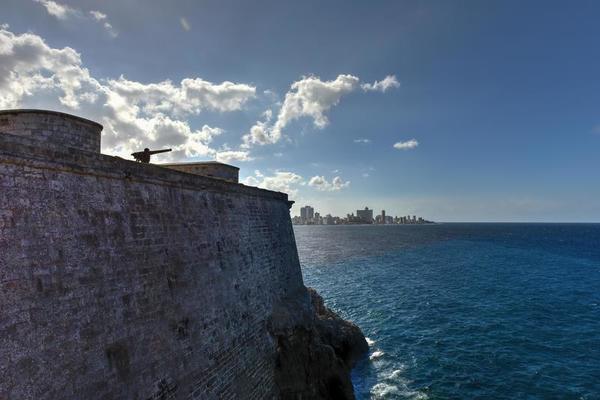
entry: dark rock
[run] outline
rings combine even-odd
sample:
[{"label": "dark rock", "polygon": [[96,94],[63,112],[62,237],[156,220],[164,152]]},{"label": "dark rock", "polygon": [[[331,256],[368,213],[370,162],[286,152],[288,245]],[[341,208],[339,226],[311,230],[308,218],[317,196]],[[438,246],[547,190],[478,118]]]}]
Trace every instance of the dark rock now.
[{"label": "dark rock", "polygon": [[303,293],[298,293],[280,306],[275,308],[271,322],[270,331],[277,341],[277,361],[275,378],[282,399],[355,399],[350,375],[352,367],[368,350],[368,345],[363,334],[357,326],[341,318],[325,306],[322,298],[313,288],[307,288]]}]

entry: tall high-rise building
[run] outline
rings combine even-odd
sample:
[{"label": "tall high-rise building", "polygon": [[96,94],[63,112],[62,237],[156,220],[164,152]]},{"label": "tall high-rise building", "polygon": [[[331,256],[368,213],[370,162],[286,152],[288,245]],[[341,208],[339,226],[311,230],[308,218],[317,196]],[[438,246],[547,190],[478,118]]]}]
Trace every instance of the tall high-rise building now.
[{"label": "tall high-rise building", "polygon": [[301,220],[306,221],[307,219],[307,207],[305,206],[300,209],[300,216]]},{"label": "tall high-rise building", "polygon": [[373,210],[371,210],[367,207],[366,206],[364,210],[357,210],[357,218],[363,223],[369,224],[373,223]]},{"label": "tall high-rise building", "polygon": [[380,223],[385,224],[386,224],[386,217],[385,210],[382,210],[381,215],[382,222]]}]

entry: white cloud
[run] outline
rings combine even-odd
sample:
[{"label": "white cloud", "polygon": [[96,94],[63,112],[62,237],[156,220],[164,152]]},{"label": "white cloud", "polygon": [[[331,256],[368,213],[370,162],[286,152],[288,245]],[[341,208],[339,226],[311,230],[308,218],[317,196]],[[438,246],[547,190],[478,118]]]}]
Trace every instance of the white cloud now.
[{"label": "white cloud", "polygon": [[327,181],[324,176],[314,176],[309,180],[308,185],[313,187],[320,191],[338,191],[344,188],[346,188],[350,185],[350,181],[345,182],[338,176],[334,177],[331,182]]},{"label": "white cloud", "polygon": [[107,19],[107,15],[99,11],[95,11],[93,10],[89,12],[93,19],[101,24],[111,37],[116,38],[118,35],[118,33]]},{"label": "white cloud", "polygon": [[407,150],[416,148],[419,144],[417,140],[415,139],[410,139],[410,140],[402,142],[397,142],[392,146],[396,149],[403,150]]},{"label": "white cloud", "polygon": [[[318,77],[314,76],[305,77],[293,83],[290,89],[286,94],[275,121],[271,123],[271,114],[267,115],[264,121],[257,121],[255,125],[251,127],[250,132],[243,137],[243,147],[248,148],[254,145],[261,145],[277,143],[282,138],[284,129],[290,122],[303,117],[311,118],[316,129],[322,129],[328,125],[329,121],[326,114],[330,109],[338,104],[343,96],[355,91],[360,86],[358,77],[348,74],[340,74],[335,80],[323,81]],[[389,88],[399,86],[394,75],[386,77],[383,81],[362,85],[364,90],[377,90],[383,92]]]},{"label": "white cloud", "polygon": [[184,78],[179,85],[175,85],[169,80],[161,82],[145,84],[140,82],[128,80],[122,76],[116,80],[109,80],[108,85],[114,93],[125,99],[128,104],[140,108],[144,113],[151,114],[158,112],[170,112],[181,115],[190,114],[196,114],[204,110],[223,111],[221,112],[240,110],[248,100],[255,97],[255,88],[246,84],[239,84],[226,81],[219,84],[215,84],[198,78]]},{"label": "white cloud", "polygon": [[80,12],[66,5],[57,3],[57,2],[50,0],[33,0],[45,7],[46,11],[51,15],[55,17],[60,20],[66,20],[71,17],[80,16]]},{"label": "white cloud", "polygon": [[376,91],[385,92],[389,89],[393,88],[397,88],[401,85],[394,75],[388,75],[381,81],[376,81],[372,84],[368,83],[362,84],[361,87],[364,91]]},{"label": "white cloud", "polygon": [[332,192],[342,190],[350,185],[349,181],[344,182],[339,176],[334,177],[330,183],[324,176],[314,176],[307,183],[303,177],[293,172],[287,171],[277,171],[272,175],[266,175],[257,169],[253,174],[240,181],[245,185],[261,187],[262,188],[286,193],[292,197],[297,197],[300,188],[308,185],[320,191],[325,191]]},{"label": "white cloud", "polygon": [[32,34],[15,35],[6,29],[0,29],[0,108],[6,108],[19,105],[23,98],[41,92],[56,92],[60,94],[58,99],[62,105],[73,108],[78,107],[81,100],[93,97],[88,93],[96,93],[102,90],[100,84],[90,76],[89,71],[81,65],[80,55],[73,48],[54,49],[49,47],[39,36]]},{"label": "white cloud", "polygon": [[107,15],[99,11],[96,11],[92,10],[91,12],[90,10],[90,15],[97,21],[107,20]]},{"label": "white cloud", "polygon": [[253,176],[249,176],[241,181],[242,183],[249,186],[257,186],[262,188],[286,193],[294,198],[298,193],[298,186],[304,183],[303,178],[299,175],[295,173],[287,171],[276,171],[274,175],[270,176],[265,176],[258,170],[256,170]]},{"label": "white cloud", "polygon": [[254,159],[248,151],[239,151],[225,150],[223,151],[218,151],[216,154],[216,160],[220,162],[228,163],[232,161],[250,161]]},{"label": "white cloud", "polygon": [[157,161],[178,160],[190,157],[203,157],[241,160],[251,158],[247,152],[219,151],[210,146],[213,139],[223,133],[222,129],[205,125],[200,129],[193,129],[181,116],[197,114],[203,110],[228,111],[241,109],[246,101],[255,96],[255,88],[249,85],[226,82],[216,84],[197,78],[185,78],[178,86],[166,81],[155,83],[142,83],[122,78],[114,80],[98,80],[84,67],[79,53],[70,47],[59,49],[48,46],[41,37],[30,33],[18,35],[2,28],[0,32],[0,108],[17,108],[32,104],[74,113],[102,123],[104,127],[102,143],[104,152],[130,159],[130,153],[146,147],[154,148],[171,147],[173,152],[157,157]]},{"label": "white cloud", "polygon": [[185,31],[189,31],[191,30],[191,26],[187,19],[185,17],[181,17],[180,19],[180,23],[182,27]]},{"label": "white cloud", "polygon": [[87,16],[81,11],[64,4],[61,4],[51,0],[32,0],[44,6],[49,15],[51,15],[62,21],[65,21],[75,17],[81,20],[88,20],[90,19],[101,24],[106,31],[112,38],[116,38],[118,36],[118,32],[114,28],[107,18],[106,14],[96,10],[89,11],[89,16]]},{"label": "white cloud", "polygon": [[371,142],[371,140],[366,138],[357,138],[359,139],[354,139],[354,143],[356,143],[367,144]]},{"label": "white cloud", "polygon": [[245,147],[255,144],[261,145],[278,142],[282,136],[282,130],[292,121],[302,117],[312,118],[314,126],[320,129],[324,128],[329,122],[325,114],[330,108],[338,104],[342,96],[355,90],[358,85],[359,79],[351,75],[340,75],[333,81],[322,81],[317,77],[313,76],[305,77],[291,85],[291,89],[287,93],[274,124],[270,126],[268,117],[266,122],[258,122],[251,128],[250,133],[244,136]]}]

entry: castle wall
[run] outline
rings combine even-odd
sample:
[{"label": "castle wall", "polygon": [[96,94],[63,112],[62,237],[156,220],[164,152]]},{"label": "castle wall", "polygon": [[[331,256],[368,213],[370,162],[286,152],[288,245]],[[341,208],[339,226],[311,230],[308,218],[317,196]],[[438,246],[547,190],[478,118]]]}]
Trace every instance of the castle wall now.
[{"label": "castle wall", "polygon": [[53,111],[41,110],[2,110],[0,114],[0,133],[8,133],[14,135],[30,137],[49,144],[99,153],[100,151],[102,125],[92,121],[72,115]]},{"label": "castle wall", "polygon": [[67,150],[53,146],[42,146],[33,139],[0,134],[0,375],[0,399],[103,399],[272,398],[278,394],[274,379],[276,344],[268,332],[274,305],[303,287],[286,195],[97,154]]},{"label": "castle wall", "polygon": [[167,168],[189,173],[227,180],[227,181],[237,183],[239,180],[239,168],[230,165],[217,162],[196,162],[192,163],[159,164],[161,166]]}]

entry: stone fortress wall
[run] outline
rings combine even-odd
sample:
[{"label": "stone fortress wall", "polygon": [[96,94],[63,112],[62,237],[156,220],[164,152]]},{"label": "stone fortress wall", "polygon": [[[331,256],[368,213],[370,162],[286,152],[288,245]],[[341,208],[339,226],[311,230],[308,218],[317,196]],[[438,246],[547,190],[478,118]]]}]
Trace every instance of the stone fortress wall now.
[{"label": "stone fortress wall", "polygon": [[232,182],[237,183],[239,182],[239,168],[218,162],[204,162],[159,164],[160,166],[184,172],[205,176],[222,179]]},{"label": "stone fortress wall", "polygon": [[287,195],[99,154],[101,125],[61,113],[28,111],[0,111],[0,399],[257,399],[278,397],[275,373],[277,340],[269,333],[274,310],[288,298],[297,296],[301,308],[307,304],[290,218]]},{"label": "stone fortress wall", "polygon": [[58,112],[42,110],[2,110],[0,114],[0,132],[15,135],[34,138],[49,144],[100,153],[102,125],[86,119],[71,115]]}]

